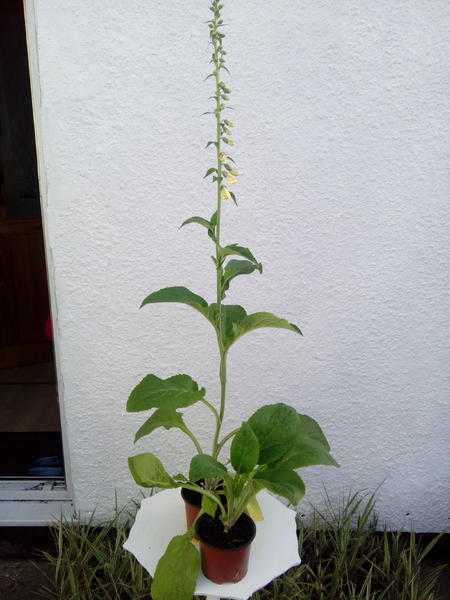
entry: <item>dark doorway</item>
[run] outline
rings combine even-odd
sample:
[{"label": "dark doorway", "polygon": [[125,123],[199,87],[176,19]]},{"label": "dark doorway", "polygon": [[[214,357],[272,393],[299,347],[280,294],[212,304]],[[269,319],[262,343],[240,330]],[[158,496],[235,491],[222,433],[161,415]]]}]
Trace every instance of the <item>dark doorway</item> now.
[{"label": "dark doorway", "polygon": [[0,478],[63,478],[63,465],[59,413],[53,354],[52,329],[50,312],[40,205],[34,130],[24,18],[22,0],[0,0]]}]

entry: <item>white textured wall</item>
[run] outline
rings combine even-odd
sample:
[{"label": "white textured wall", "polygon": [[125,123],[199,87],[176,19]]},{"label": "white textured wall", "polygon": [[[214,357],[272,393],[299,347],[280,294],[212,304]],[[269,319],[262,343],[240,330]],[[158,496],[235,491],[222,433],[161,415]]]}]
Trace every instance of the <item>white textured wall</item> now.
[{"label": "white textured wall", "polygon": [[[379,489],[378,509],[393,527],[408,527],[411,519],[418,530],[440,530],[449,524],[449,333],[448,260],[450,111],[449,106],[450,5],[447,0],[246,1],[228,0],[226,16],[231,28],[228,43],[237,127],[237,157],[243,176],[239,187],[240,207],[225,210],[225,240],[248,244],[265,265],[264,275],[242,278],[233,285],[230,299],[252,310],[269,309],[302,325],[304,340],[288,332],[259,331],[238,342],[232,352],[227,430],[263,403],[284,401],[317,418],[328,434],[341,468],[304,470],[311,501],[319,500],[322,483],[335,495],[350,489]],[[132,433],[142,420],[123,413],[129,389],[148,371],[164,376],[179,372],[190,373],[215,398],[217,362],[212,332],[201,316],[185,307],[159,305],[137,310],[145,294],[165,285],[186,285],[211,299],[215,288],[209,241],[199,228],[176,229],[186,216],[212,213],[212,188],[202,179],[209,157],[203,148],[212,124],[199,114],[208,109],[209,84],[202,81],[210,59],[205,27],[208,2],[71,0],[36,0],[42,102],[41,113],[48,193],[44,208],[55,281],[63,395],[70,443],[71,471],[78,508],[112,506],[115,487],[123,500],[137,492],[127,472],[126,458],[132,449]],[[161,453],[168,467],[176,469],[191,447],[180,434],[168,432],[141,445]],[[200,408],[191,411],[193,425],[205,440],[211,425],[208,414]]]}]

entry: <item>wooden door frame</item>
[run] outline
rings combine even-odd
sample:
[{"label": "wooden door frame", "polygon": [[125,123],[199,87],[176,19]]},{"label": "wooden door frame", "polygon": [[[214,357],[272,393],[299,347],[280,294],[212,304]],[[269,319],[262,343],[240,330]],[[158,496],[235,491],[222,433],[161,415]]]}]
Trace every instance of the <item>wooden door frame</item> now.
[{"label": "wooden door frame", "polygon": [[[22,0],[24,12],[33,115],[34,124],[42,224],[46,258],[49,295],[53,326],[53,336],[55,363],[57,378],[57,391],[60,416],[65,474],[65,485],[63,490],[60,486],[48,485],[48,481],[38,485],[30,486],[31,481],[24,481],[22,486],[17,479],[15,486],[11,481],[8,485],[2,486],[0,481],[0,509],[3,502],[10,504],[11,502],[29,500],[28,518],[24,520],[21,516],[16,523],[13,518],[9,524],[43,524],[48,522],[49,514],[57,515],[63,513],[67,513],[67,509],[73,497],[73,493],[64,400],[64,389],[61,368],[58,313],[53,260],[49,247],[47,204],[48,204],[47,183],[41,122],[41,101],[36,9],[35,0]],[[0,524],[6,524],[10,520],[4,520],[0,514]]]}]

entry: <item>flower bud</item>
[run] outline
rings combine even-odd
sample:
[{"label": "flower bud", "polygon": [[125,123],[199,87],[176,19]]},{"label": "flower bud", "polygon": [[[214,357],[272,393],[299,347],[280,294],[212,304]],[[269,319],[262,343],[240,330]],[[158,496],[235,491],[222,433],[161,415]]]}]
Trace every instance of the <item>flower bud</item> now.
[{"label": "flower bud", "polygon": [[229,191],[226,187],[223,187],[221,190],[221,199],[223,200],[227,200],[231,198],[231,195]]}]

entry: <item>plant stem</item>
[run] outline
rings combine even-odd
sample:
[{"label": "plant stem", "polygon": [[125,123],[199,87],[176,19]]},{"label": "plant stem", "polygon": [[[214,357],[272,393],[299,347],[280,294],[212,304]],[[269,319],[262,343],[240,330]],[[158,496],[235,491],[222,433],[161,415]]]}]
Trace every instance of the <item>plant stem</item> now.
[{"label": "plant stem", "polygon": [[219,454],[221,450],[228,440],[229,441],[239,430],[239,428],[236,428],[227,434],[218,444],[217,451],[218,449],[218,454]]},{"label": "plant stem", "polygon": [[186,426],[183,429],[184,433],[191,439],[195,446],[198,453],[198,454],[202,454],[204,453],[202,448],[198,440],[192,431]]},{"label": "plant stem", "polygon": [[212,35],[213,47],[213,52],[216,107],[215,111],[216,125],[216,144],[217,170],[217,221],[215,235],[216,257],[216,291],[217,301],[218,327],[217,335],[220,358],[220,369],[219,373],[220,385],[220,400],[219,419],[217,420],[212,452],[213,456],[217,458],[218,450],[218,442],[225,411],[226,386],[227,372],[227,353],[224,347],[222,297],[222,279],[223,275],[221,249],[221,213],[222,197],[221,197],[223,177],[221,155],[221,125],[222,105],[221,101],[220,56],[221,43],[218,33],[220,14],[215,16],[214,21],[214,26],[215,30]]},{"label": "plant stem", "polygon": [[209,401],[204,398],[200,401],[207,406],[214,415],[216,419],[216,423],[219,419],[219,414],[217,410]]}]

